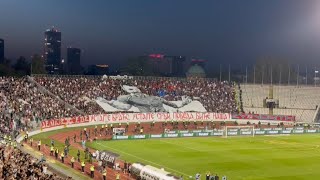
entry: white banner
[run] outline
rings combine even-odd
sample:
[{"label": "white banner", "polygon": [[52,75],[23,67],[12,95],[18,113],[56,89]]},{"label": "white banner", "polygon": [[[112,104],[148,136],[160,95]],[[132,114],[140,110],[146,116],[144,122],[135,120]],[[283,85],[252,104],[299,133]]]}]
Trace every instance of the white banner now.
[{"label": "white banner", "polygon": [[65,125],[79,124],[86,123],[94,122],[105,123],[110,123],[133,122],[151,122],[156,121],[154,122],[173,121],[226,121],[231,119],[231,115],[228,113],[212,113],[206,112],[202,113],[198,112],[174,112],[170,113],[119,113],[111,114],[91,115],[79,117],[67,118],[48,120],[42,121],[41,125],[42,129],[47,128]]}]

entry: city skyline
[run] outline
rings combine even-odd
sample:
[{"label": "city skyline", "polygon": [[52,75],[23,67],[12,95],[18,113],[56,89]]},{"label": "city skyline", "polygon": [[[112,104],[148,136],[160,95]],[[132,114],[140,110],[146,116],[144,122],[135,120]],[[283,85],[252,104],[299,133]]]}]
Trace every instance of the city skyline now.
[{"label": "city skyline", "polygon": [[251,0],[238,2],[230,1],[205,1],[197,2],[185,0],[181,1],[156,1],[151,2],[145,1],[134,2],[128,1],[119,2],[113,1],[94,1],[90,3],[81,0],[59,1],[50,1],[41,2],[32,0],[27,2],[17,0],[0,2],[0,12],[4,14],[0,19],[1,26],[0,33],[0,38],[4,39],[6,44],[5,53],[7,58],[14,60],[22,55],[28,58],[34,54],[43,54],[43,31],[54,26],[62,32],[62,58],[67,59],[67,47],[77,47],[81,49],[81,60],[85,66],[91,64],[106,64],[117,67],[124,64],[128,57],[135,57],[152,53],[160,53],[168,55],[186,56],[188,60],[195,58],[205,59],[209,68],[221,63],[242,64],[252,64],[260,57],[286,58],[292,63],[302,63],[317,64],[320,56],[317,49],[320,45],[320,25],[317,21],[320,15],[317,7],[320,3],[314,0],[303,2],[296,0],[286,0],[278,1],[274,0],[259,2]]}]

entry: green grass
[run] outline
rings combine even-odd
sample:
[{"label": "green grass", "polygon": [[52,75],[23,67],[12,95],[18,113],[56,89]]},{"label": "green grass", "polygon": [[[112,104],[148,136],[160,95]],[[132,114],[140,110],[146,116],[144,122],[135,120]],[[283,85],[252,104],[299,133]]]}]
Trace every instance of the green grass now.
[{"label": "green grass", "polygon": [[306,179],[311,180],[319,179],[320,175],[320,135],[315,134],[311,135],[269,136],[218,138],[216,137],[196,138],[158,139],[138,140],[99,141],[88,144],[91,148],[102,150],[108,150],[121,154],[120,158],[132,162],[139,162],[152,165],[158,167],[163,167],[164,169],[177,175],[192,176],[199,171],[202,175],[203,180],[207,171],[221,175],[227,175],[228,179],[237,180],[282,180],[286,179],[295,180],[302,180]]}]

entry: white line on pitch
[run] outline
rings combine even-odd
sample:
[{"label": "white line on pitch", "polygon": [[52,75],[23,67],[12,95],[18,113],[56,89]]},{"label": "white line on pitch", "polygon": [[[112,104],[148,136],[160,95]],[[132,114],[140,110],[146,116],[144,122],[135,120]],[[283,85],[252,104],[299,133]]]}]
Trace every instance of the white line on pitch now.
[{"label": "white line on pitch", "polygon": [[177,173],[182,174],[189,177],[190,175],[184,173],[170,168],[162,165],[160,164],[155,163],[151,161],[145,159],[134,155],[123,151],[119,150],[115,148],[109,147],[111,146],[106,146],[97,142],[95,142],[101,146],[112,149],[116,151],[120,152],[124,154],[126,154],[130,156],[134,157],[138,159],[140,159],[149,163],[152,164],[162,167],[166,168]]}]

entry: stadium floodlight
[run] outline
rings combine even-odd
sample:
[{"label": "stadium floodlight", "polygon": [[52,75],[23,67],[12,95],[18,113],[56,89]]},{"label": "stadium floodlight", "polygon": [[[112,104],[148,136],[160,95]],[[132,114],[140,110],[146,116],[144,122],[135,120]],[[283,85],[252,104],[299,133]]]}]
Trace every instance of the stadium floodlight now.
[{"label": "stadium floodlight", "polygon": [[237,135],[246,136],[253,136],[254,138],[255,133],[255,129],[254,125],[246,125],[244,126],[225,126],[224,137],[227,138],[229,136],[239,136]]}]

